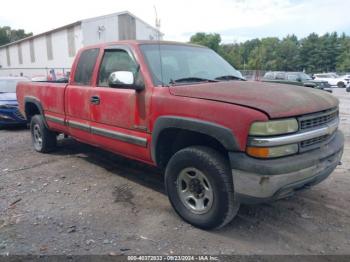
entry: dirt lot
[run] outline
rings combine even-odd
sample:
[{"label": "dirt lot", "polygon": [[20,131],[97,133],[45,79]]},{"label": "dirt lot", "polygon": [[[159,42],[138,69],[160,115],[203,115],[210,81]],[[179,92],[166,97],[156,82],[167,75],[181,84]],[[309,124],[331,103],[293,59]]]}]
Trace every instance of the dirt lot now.
[{"label": "dirt lot", "polygon": [[326,181],[310,190],[301,192],[292,198],[268,204],[253,206],[242,206],[238,215],[234,221],[223,229],[215,231],[202,231],[183,222],[172,209],[164,192],[162,177],[159,171],[130,160],[125,159],[69,139],[61,141],[58,150],[51,154],[45,155],[34,152],[31,144],[29,131],[25,129],[0,130],[0,254],[196,254],[350,254],[350,129],[350,94],[341,89],[337,89],[334,94],[341,99],[341,127],[347,139],[342,164]]}]

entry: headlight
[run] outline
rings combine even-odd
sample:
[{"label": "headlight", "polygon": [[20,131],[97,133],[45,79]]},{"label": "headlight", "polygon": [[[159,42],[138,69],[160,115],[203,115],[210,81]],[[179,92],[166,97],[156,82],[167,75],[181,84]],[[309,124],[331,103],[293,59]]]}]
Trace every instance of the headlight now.
[{"label": "headlight", "polygon": [[275,120],[263,122],[256,122],[252,124],[250,128],[249,135],[260,136],[264,136],[277,135],[291,133],[298,131],[298,123],[296,119],[292,118],[292,119],[279,120]]},{"label": "headlight", "polygon": [[247,148],[246,152],[251,156],[261,158],[273,158],[285,156],[295,154],[298,152],[298,144],[289,144],[291,145],[286,145],[274,147],[247,147]]},{"label": "headlight", "polygon": [[0,119],[9,120],[7,119],[12,119],[12,118],[6,115],[2,114],[0,114]]}]

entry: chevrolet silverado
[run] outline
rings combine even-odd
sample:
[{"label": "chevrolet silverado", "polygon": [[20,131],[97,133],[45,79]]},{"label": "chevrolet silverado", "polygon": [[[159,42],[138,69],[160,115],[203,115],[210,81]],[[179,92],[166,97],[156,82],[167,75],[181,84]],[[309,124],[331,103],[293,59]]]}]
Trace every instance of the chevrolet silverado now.
[{"label": "chevrolet silverado", "polygon": [[177,213],[186,221],[197,227],[207,229],[222,227],[235,217],[241,203],[257,203],[280,199],[292,195],[295,191],[315,185],[329,176],[339,163],[343,152],[344,137],[338,129],[338,100],[328,93],[311,88],[273,83],[245,81],[239,72],[213,51],[201,46],[173,42],[137,41],[122,41],[86,47],[79,51],[73,64],[69,83],[25,82],[17,84],[17,94],[20,110],[30,123],[33,144],[36,151],[45,153],[55,149],[58,135],[62,133],[75,139],[160,168],[165,172],[165,187],[171,204]]}]

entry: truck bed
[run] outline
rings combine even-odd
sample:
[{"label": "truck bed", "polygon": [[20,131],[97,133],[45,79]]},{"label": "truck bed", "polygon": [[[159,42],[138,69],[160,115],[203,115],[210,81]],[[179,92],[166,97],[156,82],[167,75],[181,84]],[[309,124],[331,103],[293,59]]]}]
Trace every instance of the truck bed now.
[{"label": "truck bed", "polygon": [[48,112],[60,115],[64,114],[65,110],[64,103],[64,96],[65,90],[67,83],[40,82],[39,82],[20,82],[17,86],[17,99],[19,103],[20,112],[24,113],[25,111],[24,105],[25,99],[29,97],[36,100],[41,102],[42,107],[45,113]]}]

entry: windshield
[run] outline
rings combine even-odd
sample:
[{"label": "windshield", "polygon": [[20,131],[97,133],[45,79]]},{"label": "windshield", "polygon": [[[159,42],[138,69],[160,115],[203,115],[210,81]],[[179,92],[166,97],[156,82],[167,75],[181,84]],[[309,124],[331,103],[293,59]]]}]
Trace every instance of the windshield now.
[{"label": "windshield", "polygon": [[25,80],[21,79],[0,79],[0,93],[16,93],[16,86],[18,82],[23,81]]},{"label": "windshield", "polygon": [[231,66],[230,64],[212,50],[205,48],[182,45],[160,44],[162,45],[150,45],[148,44],[140,46],[151,72],[154,84],[157,85],[166,85],[173,84],[178,82],[187,83],[221,80],[226,81],[238,79],[243,79],[242,74]]}]

